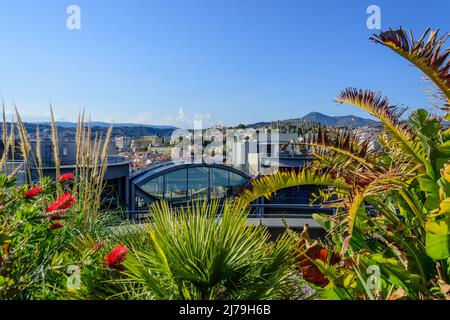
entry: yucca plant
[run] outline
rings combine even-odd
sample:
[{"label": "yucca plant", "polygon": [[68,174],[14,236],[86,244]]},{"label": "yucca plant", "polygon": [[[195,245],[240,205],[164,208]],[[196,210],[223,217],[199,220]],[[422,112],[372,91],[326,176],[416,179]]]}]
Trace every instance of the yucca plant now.
[{"label": "yucca plant", "polygon": [[[318,197],[323,204],[337,208],[337,214],[333,216],[315,215],[315,219],[328,231],[329,241],[330,251],[340,255],[341,264],[330,264],[329,260],[308,256],[308,245],[304,243],[302,255],[315,261],[320,270],[330,281],[326,287],[319,290],[324,297],[343,298],[413,298],[448,297],[450,242],[449,186],[450,134],[441,117],[429,114],[424,108],[414,111],[407,120],[402,117],[405,110],[389,104],[388,100],[379,93],[349,87],[339,95],[335,101],[354,105],[368,112],[382,122],[383,128],[378,137],[377,147],[373,147],[373,141],[361,140],[356,132],[343,129],[336,130],[323,128],[316,133],[306,137],[304,142],[318,158],[315,162],[297,172],[279,172],[273,176],[263,177],[253,182],[252,188],[243,192],[242,199],[248,203],[261,196],[269,196],[275,191],[289,186],[308,185],[329,186],[319,192]],[[371,39],[388,47],[417,66],[436,87],[438,94],[433,96],[441,98],[441,108],[446,114],[444,119],[450,118],[448,114],[449,90],[449,49],[442,49],[448,34],[438,39],[436,30],[425,40],[429,30],[417,41],[403,29],[386,31]],[[380,285],[375,294],[366,287],[367,276],[365,268],[371,265],[381,266]]]}]

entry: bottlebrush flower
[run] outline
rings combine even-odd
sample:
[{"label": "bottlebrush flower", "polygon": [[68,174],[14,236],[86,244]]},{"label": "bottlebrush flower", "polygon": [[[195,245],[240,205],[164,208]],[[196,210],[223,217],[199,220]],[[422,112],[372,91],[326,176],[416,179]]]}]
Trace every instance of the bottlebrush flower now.
[{"label": "bottlebrush flower", "polygon": [[128,252],[128,247],[127,249],[125,245],[120,244],[114,248],[106,257],[104,261],[104,265],[107,267],[118,270],[122,270],[125,268],[122,264],[125,259]]},{"label": "bottlebrush flower", "polygon": [[64,210],[68,209],[74,204],[76,200],[76,196],[73,195],[68,192],[67,192],[59,198],[54,202],[47,208],[47,212],[51,212],[59,210]]},{"label": "bottlebrush flower", "polygon": [[66,182],[72,180],[74,177],[73,173],[66,173],[68,174],[64,174],[58,177],[58,181],[62,182]]},{"label": "bottlebrush flower", "polygon": [[33,198],[41,193],[43,189],[42,188],[42,187],[37,186],[39,187],[35,187],[31,189],[30,189],[24,193],[24,197],[27,198]]},{"label": "bottlebrush flower", "polygon": [[53,230],[58,229],[63,227],[63,223],[59,222],[56,222],[52,223],[49,227],[49,229]]},{"label": "bottlebrush flower", "polygon": [[63,214],[65,210],[60,210],[62,211],[59,211],[55,214],[50,217],[50,220],[59,220],[63,218]]},{"label": "bottlebrush flower", "polygon": [[332,266],[336,264],[340,261],[340,257],[338,253],[332,252],[330,259],[328,261],[329,250],[316,245],[307,249],[305,253],[299,258],[299,263],[304,279],[311,283],[321,287],[325,287],[329,282],[328,278],[321,272],[314,262],[314,260],[320,260],[327,264]]}]

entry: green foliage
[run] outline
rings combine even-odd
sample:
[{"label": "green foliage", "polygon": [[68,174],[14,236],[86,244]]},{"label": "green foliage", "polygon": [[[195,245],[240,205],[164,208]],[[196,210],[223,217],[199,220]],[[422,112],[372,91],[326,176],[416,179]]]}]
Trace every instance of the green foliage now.
[{"label": "green foliage", "polygon": [[[74,265],[82,265],[87,258],[70,254],[72,246],[82,237],[89,237],[102,238],[108,234],[108,226],[111,222],[111,218],[105,214],[92,224],[90,228],[84,230],[83,223],[84,218],[72,208],[51,212],[47,209],[52,202],[57,201],[56,193],[57,185],[69,193],[71,188],[66,184],[53,182],[48,178],[43,180],[39,186],[43,190],[38,194],[31,197],[25,196],[25,192],[31,189],[24,185],[16,187],[16,180],[14,176],[7,176],[1,173],[0,178],[0,241],[1,247],[0,252],[0,299],[45,299],[63,297],[67,290],[67,267]],[[60,223],[62,227],[54,229],[55,223]],[[55,220],[57,215],[62,216]],[[86,242],[82,248],[86,248]]]},{"label": "green foliage", "polygon": [[264,226],[247,226],[247,216],[248,210],[245,206],[228,200],[220,206],[217,202],[196,201],[186,208],[173,209],[165,202],[154,204],[150,210],[152,218],[140,231],[120,228],[115,235],[130,249],[130,253],[124,265],[126,269],[122,272],[121,283],[129,287],[140,288],[139,290],[123,290],[120,298],[133,299],[257,299],[284,298],[287,290],[296,291],[295,287],[290,284],[295,273],[293,261],[296,244],[292,237],[286,234],[278,239],[275,243],[269,242],[269,233]]},{"label": "green foliage", "polygon": [[[369,149],[369,141],[362,140],[353,132],[323,128],[304,142],[316,156],[318,160],[300,172],[279,173],[273,177],[264,177],[254,182],[252,188],[243,193],[243,198],[248,201],[260,195],[270,196],[275,191],[286,187],[308,184],[329,185],[320,192],[321,200],[336,208],[336,214],[332,216],[318,215],[313,216],[328,233],[327,240],[320,245],[339,255],[339,263],[330,264],[320,259],[313,259],[319,271],[311,279],[319,297],[335,299],[421,299],[450,298],[448,290],[450,250],[450,131],[440,117],[422,109],[414,110],[407,120],[401,118],[405,110],[392,105],[380,93],[348,87],[335,101],[355,105],[381,120],[383,128],[378,135],[378,144]],[[431,32],[428,41],[423,41],[429,29],[418,42],[400,29],[396,31],[390,30],[374,37],[375,41],[388,47],[417,66],[435,85],[447,113],[450,86],[447,78],[449,70],[448,51],[442,47],[449,34],[437,39],[437,32]],[[318,286],[313,280],[321,279],[320,274],[329,280],[327,286]],[[375,287],[370,284],[375,278],[366,271],[377,270]],[[313,247],[305,235],[302,240],[306,249]],[[450,119],[448,112],[444,119]]]}]

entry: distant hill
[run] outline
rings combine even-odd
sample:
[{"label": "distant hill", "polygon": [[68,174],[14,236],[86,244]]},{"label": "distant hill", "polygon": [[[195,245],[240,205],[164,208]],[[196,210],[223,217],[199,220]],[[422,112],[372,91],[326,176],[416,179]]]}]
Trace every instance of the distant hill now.
[{"label": "distant hill", "polygon": [[[163,136],[170,136],[177,127],[153,125],[139,124],[133,124],[122,123],[113,125],[112,137],[121,136],[127,136],[132,137],[156,135]],[[75,138],[77,124],[70,122],[57,122],[58,135],[62,138],[73,139]],[[40,132],[45,135],[49,135],[51,131],[51,124],[48,122],[37,123],[31,122],[25,122],[25,127],[28,133],[33,136],[36,132],[37,125],[39,124]],[[92,122],[91,125],[93,137],[97,133],[101,133],[105,134],[111,124],[112,123],[100,122]],[[2,130],[1,125],[0,127],[0,133]],[[9,122],[7,126],[9,129]]]},{"label": "distant hill", "polygon": [[[173,130],[178,128],[173,126],[159,125],[140,124],[132,123],[114,123],[104,122],[94,121],[90,123],[92,127],[103,127],[108,128],[112,123],[113,127],[126,127],[130,128],[137,127],[147,128],[162,129],[169,129]],[[56,123],[58,127],[71,128],[75,128],[77,127],[77,123],[61,121],[57,121]],[[42,124],[51,125],[51,123],[49,122],[42,122]]]},{"label": "distant hill", "polygon": [[302,120],[314,122],[329,126],[337,126],[360,127],[365,126],[376,123],[376,121],[359,117],[353,115],[341,116],[328,116],[318,112],[311,112],[300,119]]},{"label": "distant hill", "polygon": [[[312,112],[300,118],[281,120],[279,121],[306,121],[318,123],[325,126],[338,126],[357,127],[361,127],[378,123],[374,120],[358,117],[353,115],[341,116],[330,116],[317,112]],[[269,126],[273,122],[257,122],[259,123],[248,124],[247,127],[254,127]]]}]

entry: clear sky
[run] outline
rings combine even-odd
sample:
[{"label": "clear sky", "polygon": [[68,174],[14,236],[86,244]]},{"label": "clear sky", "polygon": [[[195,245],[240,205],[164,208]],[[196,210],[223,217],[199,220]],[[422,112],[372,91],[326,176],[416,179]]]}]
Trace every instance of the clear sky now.
[{"label": "clear sky", "polygon": [[[350,86],[379,90],[391,98],[391,102],[415,107],[428,106],[428,98],[420,89],[428,84],[421,80],[419,72],[385,48],[369,41],[368,37],[376,31],[366,28],[367,7],[373,3],[381,7],[381,29],[401,26],[412,29],[418,36],[428,26],[450,32],[450,0],[396,1],[338,1],[192,0],[70,0],[13,0],[0,0],[0,93],[9,107],[15,102],[25,119],[40,121],[48,118],[48,105],[51,100],[58,119],[74,121],[80,108],[85,107],[95,121],[136,122],[185,126],[193,119],[203,117],[212,123],[228,125],[300,117],[311,111],[318,111],[329,115],[366,114],[353,107],[336,105],[333,100],[340,90]],[[81,30],[66,29],[67,6],[77,4],[81,10]]]}]

